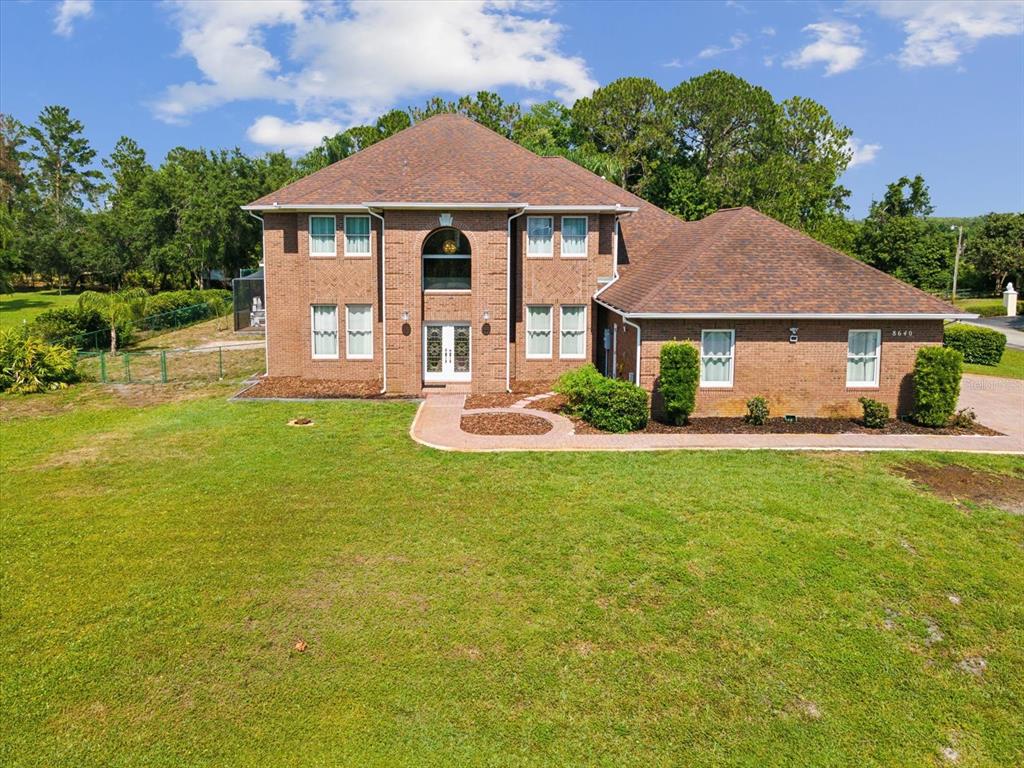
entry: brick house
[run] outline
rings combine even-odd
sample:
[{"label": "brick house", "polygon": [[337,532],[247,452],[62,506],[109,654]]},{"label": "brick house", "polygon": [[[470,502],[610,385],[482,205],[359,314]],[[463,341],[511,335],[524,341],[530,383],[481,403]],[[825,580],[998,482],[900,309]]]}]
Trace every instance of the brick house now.
[{"label": "brick house", "polygon": [[857,398],[865,393],[904,413],[911,405],[911,372],[918,347],[942,343],[943,320],[960,316],[954,307],[850,258],[750,208],[723,210],[697,222],[685,222],[561,157],[540,157],[462,116],[440,114],[245,206],[263,220],[268,376],[369,382],[391,395],[418,395],[430,387],[497,393],[550,383],[560,374],[590,360],[605,374],[635,381],[656,393],[660,344],[673,339],[691,341],[701,349],[701,385],[696,406],[698,415],[741,414],[749,397],[765,394],[776,412],[829,416],[858,411]]}]

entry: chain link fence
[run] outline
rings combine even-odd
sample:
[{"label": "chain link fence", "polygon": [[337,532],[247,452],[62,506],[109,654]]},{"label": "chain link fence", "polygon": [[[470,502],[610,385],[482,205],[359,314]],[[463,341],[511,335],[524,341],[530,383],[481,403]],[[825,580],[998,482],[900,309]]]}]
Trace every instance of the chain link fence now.
[{"label": "chain link fence", "polygon": [[104,383],[151,384],[242,379],[265,370],[265,351],[262,345],[243,344],[233,345],[227,344],[222,346],[187,349],[174,349],[118,352],[115,356],[104,350],[92,351],[80,351],[78,355],[78,371],[85,379]]},{"label": "chain link fence", "polygon": [[[230,314],[230,305],[224,302],[210,301],[150,315],[132,322],[128,332],[128,338],[118,338],[119,344],[144,340],[158,334],[183,328],[201,322]],[[101,329],[94,331],[50,340],[64,346],[84,351],[97,351],[110,346],[110,329]]]}]

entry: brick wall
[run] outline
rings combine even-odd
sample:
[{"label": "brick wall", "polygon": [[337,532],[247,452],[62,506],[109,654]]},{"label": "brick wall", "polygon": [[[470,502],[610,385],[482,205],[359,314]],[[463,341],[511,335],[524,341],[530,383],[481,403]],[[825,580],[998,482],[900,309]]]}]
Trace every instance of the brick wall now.
[{"label": "brick wall", "polygon": [[[757,394],[767,397],[773,413],[812,416],[858,415],[862,411],[857,399],[863,395],[887,403],[894,414],[907,414],[913,407],[912,371],[918,348],[942,344],[942,320],[876,321],[753,320],[721,321],[670,320],[642,321],[642,386],[652,391],[659,371],[660,346],[668,340],[690,341],[699,345],[702,329],[735,329],[734,380],[731,388],[702,388],[698,391],[696,415],[741,415],[745,413],[747,400]],[[852,329],[881,329],[879,383],[878,387],[848,388],[846,384],[848,332]],[[789,343],[789,328],[794,325],[799,328],[797,343]],[[631,369],[635,354],[628,352],[627,369]],[[658,408],[660,399],[655,395],[653,405]]]},{"label": "brick wall", "polygon": [[[518,380],[533,382],[551,382],[564,372],[590,361],[597,361],[601,350],[601,341],[598,331],[598,317],[591,299],[601,285],[598,278],[612,276],[614,215],[588,215],[587,258],[563,257],[561,250],[561,215],[552,215],[554,227],[553,255],[549,257],[527,256],[526,215],[515,220],[518,229],[516,311],[515,375]],[[585,359],[559,359],[560,305],[586,305],[588,330]],[[526,305],[552,305],[552,354],[550,359],[527,359],[526,354]]]}]

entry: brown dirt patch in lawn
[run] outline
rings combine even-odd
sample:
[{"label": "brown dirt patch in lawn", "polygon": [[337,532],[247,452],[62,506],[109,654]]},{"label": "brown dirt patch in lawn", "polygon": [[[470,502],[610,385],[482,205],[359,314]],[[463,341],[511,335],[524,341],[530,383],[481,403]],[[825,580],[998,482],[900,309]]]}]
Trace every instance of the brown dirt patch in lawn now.
[{"label": "brown dirt patch in lawn", "polygon": [[298,377],[266,377],[260,379],[256,384],[237,395],[243,398],[291,398],[314,399],[369,398],[383,399],[380,394],[381,384],[380,380],[356,381],[311,380]]},{"label": "brown dirt patch in lawn", "polygon": [[959,503],[965,501],[999,508],[1012,514],[1024,514],[1024,479],[972,469],[961,465],[932,465],[919,462],[911,462],[893,467],[894,471],[942,498]]},{"label": "brown dirt patch in lawn", "polygon": [[461,420],[461,429],[466,433],[485,435],[540,435],[549,432],[552,428],[551,423],[541,417],[517,413],[500,412],[496,413],[472,414],[464,415]]},{"label": "brown dirt patch in lawn", "polygon": [[699,417],[691,419],[688,424],[680,426],[665,424],[652,419],[644,430],[648,433],[660,434],[681,433],[704,434],[831,434],[854,433],[888,435],[999,435],[1002,434],[977,423],[973,428],[948,428],[934,429],[899,420],[891,420],[882,429],[870,429],[855,419],[802,417],[791,423],[781,418],[770,418],[762,427],[749,424],[740,417]]}]

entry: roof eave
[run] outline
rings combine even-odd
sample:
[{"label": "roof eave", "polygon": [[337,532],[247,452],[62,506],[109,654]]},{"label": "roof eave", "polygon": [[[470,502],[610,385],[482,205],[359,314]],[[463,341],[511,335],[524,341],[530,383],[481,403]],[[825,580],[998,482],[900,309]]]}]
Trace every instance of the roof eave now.
[{"label": "roof eave", "polygon": [[532,205],[522,202],[423,202],[401,201],[375,201],[371,202],[340,204],[284,204],[280,203],[260,204],[252,204],[241,206],[241,210],[269,212],[277,211],[292,212],[330,210],[425,210],[523,210],[541,212],[617,213],[627,213],[636,212],[639,208],[619,205]]},{"label": "roof eave", "polygon": [[772,312],[774,313],[749,312],[629,312],[599,300],[597,302],[630,319],[656,320],[661,319],[771,319],[780,320],[817,319],[830,320],[834,319],[855,320],[963,320],[976,319],[980,315],[965,313],[924,313],[902,312],[850,313]]}]

